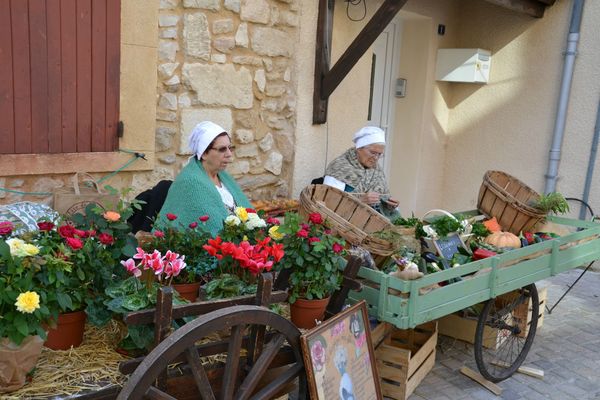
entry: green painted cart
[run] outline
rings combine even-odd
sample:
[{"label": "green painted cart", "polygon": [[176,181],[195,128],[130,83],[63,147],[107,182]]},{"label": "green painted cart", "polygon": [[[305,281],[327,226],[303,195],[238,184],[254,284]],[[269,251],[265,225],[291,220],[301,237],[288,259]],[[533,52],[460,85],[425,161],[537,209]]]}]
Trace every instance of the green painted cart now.
[{"label": "green painted cart", "polygon": [[[564,236],[425,276],[414,281],[405,281],[371,269],[361,268],[357,277],[362,278],[363,290],[349,292],[349,299],[353,301],[366,300],[371,316],[390,323],[401,329],[408,329],[466,308],[478,309],[479,315],[474,343],[475,359],[480,372],[488,380],[498,382],[511,376],[523,362],[532,344],[536,331],[539,312],[539,301],[535,282],[600,259],[600,223],[548,216],[549,221],[572,228],[574,232]],[[516,311],[524,306],[531,311],[522,313]],[[493,335],[492,346],[488,335]],[[483,302],[483,306],[475,306]]]}]

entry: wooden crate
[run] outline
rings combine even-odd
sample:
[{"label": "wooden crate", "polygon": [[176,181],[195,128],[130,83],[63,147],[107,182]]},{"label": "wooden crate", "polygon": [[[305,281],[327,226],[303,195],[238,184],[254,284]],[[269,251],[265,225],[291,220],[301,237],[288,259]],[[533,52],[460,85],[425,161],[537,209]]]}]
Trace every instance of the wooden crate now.
[{"label": "wooden crate", "polygon": [[[451,337],[470,343],[474,343],[475,334],[477,323],[477,317],[473,317],[463,316],[459,313],[446,316],[438,320],[438,328],[439,334]],[[493,348],[501,344],[502,338],[498,330],[489,327],[485,327],[484,338],[487,338],[484,342],[484,347]],[[547,286],[538,287],[539,305],[538,330],[543,324],[547,296]],[[523,304],[516,309],[515,314],[519,316],[523,315],[527,312],[527,321],[531,321],[531,303]],[[514,291],[501,296],[502,297],[514,296]],[[526,335],[526,329],[522,335]]]},{"label": "wooden crate", "polygon": [[434,367],[437,339],[437,323],[432,321],[408,330],[400,330],[387,323],[380,323],[371,333],[375,354],[376,363],[381,383],[381,388],[384,398],[399,400],[404,400],[408,398],[426,375]]}]

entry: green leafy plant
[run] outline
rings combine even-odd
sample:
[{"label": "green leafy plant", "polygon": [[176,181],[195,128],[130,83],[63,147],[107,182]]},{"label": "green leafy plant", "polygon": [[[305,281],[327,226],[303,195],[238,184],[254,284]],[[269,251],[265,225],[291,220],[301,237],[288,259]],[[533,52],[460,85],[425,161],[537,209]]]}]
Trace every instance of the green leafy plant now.
[{"label": "green leafy plant", "polygon": [[541,212],[546,213],[552,212],[556,214],[564,214],[569,212],[569,206],[566,200],[563,195],[557,192],[552,192],[547,194],[541,195],[537,200],[530,203],[531,206],[540,210]]},{"label": "green leafy plant", "polygon": [[289,280],[290,293],[289,302],[294,303],[298,298],[315,299],[322,299],[332,294],[339,286],[341,282],[341,268],[344,264],[345,242],[341,239],[333,236],[319,213],[311,213],[307,223],[302,223],[297,213],[286,213],[279,231],[285,235],[282,241],[285,254],[279,268],[291,269]]},{"label": "green leafy plant", "polygon": [[426,234],[423,230],[423,222],[418,218],[413,215],[409,218],[400,217],[391,222],[396,226],[415,227],[415,237],[418,238],[426,236]]}]

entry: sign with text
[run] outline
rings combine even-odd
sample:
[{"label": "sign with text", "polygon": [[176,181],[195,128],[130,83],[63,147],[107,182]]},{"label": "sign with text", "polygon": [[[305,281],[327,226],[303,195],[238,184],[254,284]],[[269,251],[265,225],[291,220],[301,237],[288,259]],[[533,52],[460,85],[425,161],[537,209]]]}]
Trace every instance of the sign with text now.
[{"label": "sign with text", "polygon": [[458,252],[458,248],[461,247],[468,250],[465,244],[461,238],[458,234],[454,234],[446,237],[433,240],[433,244],[439,255],[447,259],[452,259],[453,255]]}]

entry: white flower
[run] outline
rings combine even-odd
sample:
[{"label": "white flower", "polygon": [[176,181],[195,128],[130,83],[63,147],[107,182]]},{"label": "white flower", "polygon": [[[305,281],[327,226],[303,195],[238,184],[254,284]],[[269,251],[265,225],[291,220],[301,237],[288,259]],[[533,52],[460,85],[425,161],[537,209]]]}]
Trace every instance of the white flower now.
[{"label": "white flower", "polygon": [[245,223],[245,225],[246,229],[251,230],[258,228],[266,227],[266,222],[257,215],[257,214],[253,213],[249,213],[248,215],[248,219]]},{"label": "white flower", "polygon": [[27,243],[21,239],[17,238],[11,238],[6,241],[10,248],[10,252],[12,256],[21,257],[33,256],[39,253],[40,249],[36,246],[32,244]]},{"label": "white flower", "polygon": [[234,215],[230,215],[225,218],[224,223],[229,226],[239,226],[241,223],[241,219]]},{"label": "white flower", "polygon": [[472,231],[472,227],[471,223],[467,220],[465,219],[460,222],[461,226],[461,233],[466,234],[470,234]]},{"label": "white flower", "polygon": [[429,225],[425,225],[424,227],[423,225],[423,229],[429,238],[436,239],[438,238],[438,234],[433,227]]}]

